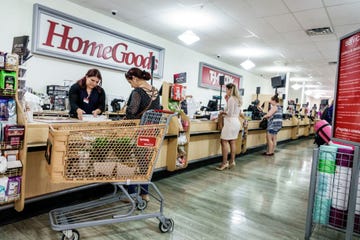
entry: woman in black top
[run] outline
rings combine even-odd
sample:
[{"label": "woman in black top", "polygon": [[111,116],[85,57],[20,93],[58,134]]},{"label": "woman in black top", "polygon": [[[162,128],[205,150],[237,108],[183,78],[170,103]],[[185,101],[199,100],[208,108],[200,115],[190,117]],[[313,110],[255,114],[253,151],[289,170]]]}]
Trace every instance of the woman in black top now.
[{"label": "woman in black top", "polygon": [[[160,104],[159,91],[154,87],[147,82],[147,81],[151,79],[151,74],[145,71],[138,68],[131,68],[124,74],[127,80],[133,89],[128,100],[126,110],[126,119],[140,119],[142,115],[146,110],[153,109],[160,109]],[[149,201],[148,190],[148,185],[141,185],[140,195],[144,201]],[[131,194],[136,192],[137,185],[128,185],[128,192]]]},{"label": "woman in black top", "polygon": [[82,120],[83,114],[92,114],[95,116],[99,115],[105,111],[105,91],[101,86],[101,82],[102,78],[99,69],[89,69],[85,76],[72,85],[69,91],[70,112],[70,116]]},{"label": "woman in black top", "polygon": [[143,69],[143,71],[138,68],[131,68],[125,75],[127,80],[133,89],[128,100],[126,110],[126,119],[140,119],[145,110],[154,109],[160,109],[160,101],[159,94],[158,90],[147,82],[151,78],[151,74]]}]

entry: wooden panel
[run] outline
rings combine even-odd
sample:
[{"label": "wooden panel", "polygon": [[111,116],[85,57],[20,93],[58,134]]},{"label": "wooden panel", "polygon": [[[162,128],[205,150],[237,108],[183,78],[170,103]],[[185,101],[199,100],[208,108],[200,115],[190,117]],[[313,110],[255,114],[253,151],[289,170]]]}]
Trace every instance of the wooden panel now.
[{"label": "wooden panel", "polygon": [[155,165],[155,169],[157,168],[161,168],[166,167],[167,163],[166,164],[167,158],[167,153],[168,143],[168,139],[164,139],[163,144],[160,149],[160,151],[157,161]]},{"label": "wooden panel", "polygon": [[217,129],[217,122],[215,121],[209,121],[211,120],[205,121],[195,120],[191,120],[190,133],[198,132],[211,131],[216,131]]},{"label": "wooden panel", "polygon": [[83,185],[85,184],[62,183],[62,184],[51,183],[49,174],[46,170],[47,163],[44,156],[44,151],[38,151],[34,152],[28,152],[27,157],[27,163],[26,180],[25,185],[26,187],[25,198],[29,198],[46,194]]},{"label": "wooden panel", "polygon": [[259,129],[260,120],[250,120],[252,121],[248,121],[248,130],[255,129]]},{"label": "wooden panel", "polygon": [[207,135],[196,135],[191,136],[191,141],[189,145],[189,149],[188,158],[190,162],[197,159],[202,158],[208,157],[221,154],[220,135],[221,134],[211,134]]},{"label": "wooden panel", "polygon": [[281,141],[291,139],[292,132],[292,128],[282,128],[278,134],[277,137],[277,141]]},{"label": "wooden panel", "polygon": [[47,140],[49,131],[49,127],[48,124],[35,124],[31,123],[27,125],[27,129],[26,130],[28,133],[27,144],[30,145],[34,145],[41,144],[46,145]]},{"label": "wooden panel", "polygon": [[251,148],[259,146],[266,144],[266,130],[253,130],[248,132],[247,141],[247,148]]}]

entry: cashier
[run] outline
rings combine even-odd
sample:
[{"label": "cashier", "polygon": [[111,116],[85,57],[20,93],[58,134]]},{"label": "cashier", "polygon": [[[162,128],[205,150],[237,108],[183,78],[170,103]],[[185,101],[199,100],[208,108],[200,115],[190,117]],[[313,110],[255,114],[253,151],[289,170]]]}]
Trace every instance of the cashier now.
[{"label": "cashier", "polygon": [[83,118],[83,114],[91,114],[95,117],[101,114],[105,111],[105,92],[101,85],[102,78],[99,69],[89,69],[85,76],[72,85],[69,91],[70,116],[82,120]]}]

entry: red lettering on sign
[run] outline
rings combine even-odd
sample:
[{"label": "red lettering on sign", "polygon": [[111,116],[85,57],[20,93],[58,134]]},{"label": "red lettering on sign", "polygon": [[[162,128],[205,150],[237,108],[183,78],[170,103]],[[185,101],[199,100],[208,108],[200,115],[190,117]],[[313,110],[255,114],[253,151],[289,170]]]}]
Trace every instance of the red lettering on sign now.
[{"label": "red lettering on sign", "polygon": [[[71,33],[72,27],[62,24],[61,27],[58,22],[47,20],[49,24],[49,28],[47,34],[46,40],[42,45],[52,48],[56,48],[60,49],[74,53],[78,53],[92,57],[104,59],[106,60],[111,59],[117,63],[125,63],[126,65],[140,67],[138,68],[151,69],[151,58],[153,57],[154,53],[150,50],[147,56],[141,54],[137,54],[134,52],[128,51],[128,45],[124,43],[117,43],[113,46],[105,46],[104,44],[89,40],[85,40],[78,36],[72,36]],[[54,38],[61,38],[58,46],[54,45]],[[158,70],[158,59],[155,59],[154,70]]]}]

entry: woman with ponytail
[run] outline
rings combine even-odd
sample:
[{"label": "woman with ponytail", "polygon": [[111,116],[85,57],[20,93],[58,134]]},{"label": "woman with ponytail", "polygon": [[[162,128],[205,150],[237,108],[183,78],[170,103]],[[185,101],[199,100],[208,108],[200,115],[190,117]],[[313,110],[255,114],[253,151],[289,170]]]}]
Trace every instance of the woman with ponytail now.
[{"label": "woman with ponytail", "polygon": [[[127,102],[126,113],[126,119],[140,119],[144,112],[151,109],[160,109],[160,102],[159,91],[148,82],[151,78],[151,74],[147,71],[136,68],[130,68],[125,74],[126,79],[133,89]],[[143,200],[149,201],[148,188],[148,184],[143,184],[145,185],[140,185],[140,194]],[[128,185],[128,193],[132,194],[136,193],[138,185]]]},{"label": "woman with ponytail", "polygon": [[268,119],[268,123],[266,135],[267,145],[267,151],[263,153],[263,155],[270,156],[274,155],[274,153],[277,143],[277,134],[280,130],[282,127],[282,108],[279,104],[279,99],[278,94],[276,94],[270,99],[271,108],[268,112],[268,113],[263,117]]},{"label": "woman with ponytail", "polygon": [[[226,169],[235,167],[236,144],[236,140],[238,136],[241,129],[241,124],[239,118],[241,113],[242,99],[237,88],[233,83],[226,84],[226,94],[225,98],[227,102],[226,106],[225,111],[220,114],[224,114],[224,126],[221,131],[221,136],[222,162],[220,166],[215,169],[221,171]],[[230,155],[231,157],[229,163],[228,161],[229,145],[230,147]]]}]

